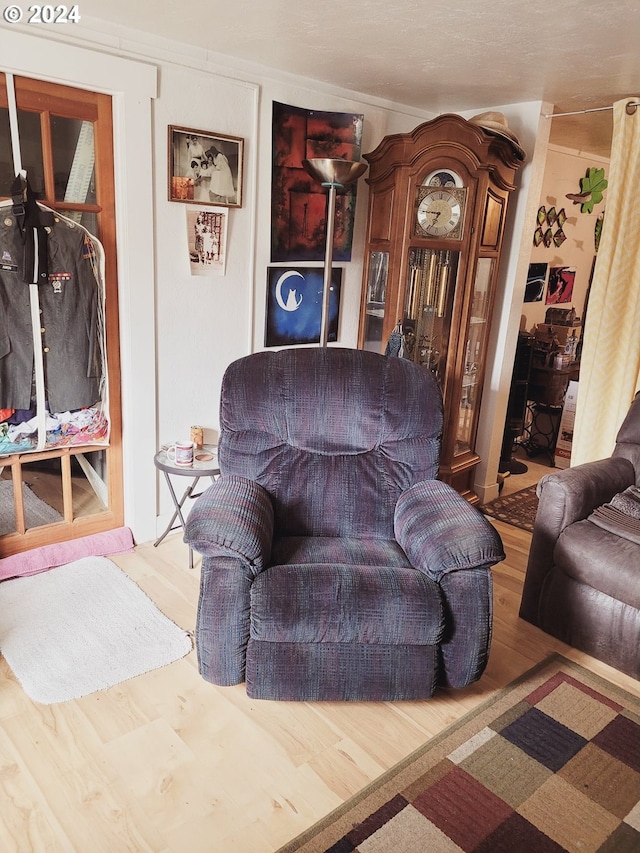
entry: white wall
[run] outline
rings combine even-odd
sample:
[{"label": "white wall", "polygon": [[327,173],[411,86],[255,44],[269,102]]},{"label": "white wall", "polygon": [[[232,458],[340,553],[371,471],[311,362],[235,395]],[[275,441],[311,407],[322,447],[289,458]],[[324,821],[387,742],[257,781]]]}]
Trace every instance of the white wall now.
[{"label": "white wall", "polygon": [[[577,315],[583,317],[586,296],[595,255],[594,234],[597,216],[605,210],[606,192],[602,201],[594,205],[593,213],[582,213],[580,204],[575,204],[565,195],[580,193],[580,180],[591,167],[604,168],[606,177],[609,171],[609,160],[550,145],[547,154],[542,190],[539,203],[548,209],[554,206],[557,211],[564,209],[567,217],[563,230],[567,239],[557,248],[553,243],[548,248],[543,243],[536,247],[531,242],[535,223],[530,223],[530,263],[546,263],[549,267],[568,266],[576,270],[572,302],[557,306],[563,308],[575,307]],[[544,323],[547,306],[543,295],[542,301],[522,304],[523,326],[527,331],[534,331],[536,324]]]},{"label": "white wall", "polygon": [[[433,116],[314,83],[245,67],[235,69],[205,51],[118,29],[86,30],[81,24],[58,41],[36,37],[24,28],[4,29],[0,66],[26,75],[109,92],[115,96],[116,116],[119,270],[122,327],[126,522],[139,542],[153,539],[169,518],[171,505],[164,481],[158,481],[151,460],[158,444],[186,435],[191,424],[203,424],[209,439],[217,435],[219,390],[223,372],[231,360],[263,346],[266,272],[270,249],[271,116],[273,100],[311,109],[364,113],[363,153],[373,150],[387,133],[405,132]],[[245,138],[245,180],[242,209],[230,209],[227,270],[225,277],[191,277],[186,258],[186,205],[167,201],[167,126],[172,124]],[[345,266],[339,345],[356,346],[368,185],[359,182],[353,260]],[[496,364],[508,357],[509,338],[518,332],[510,327],[518,249],[508,248],[492,337]],[[540,109],[538,103],[500,107],[527,150],[533,151]],[[520,189],[511,208],[509,229],[513,240],[519,241],[527,198],[529,165],[521,170]],[[499,407],[489,394],[483,399],[481,436],[490,437]],[[505,376],[491,366],[488,374],[497,394]],[[505,411],[511,369],[503,395]],[[492,461],[484,475],[490,482]],[[157,97],[152,83],[158,79]]]},{"label": "white wall", "polygon": [[[198,424],[207,428],[206,440],[214,441],[217,435],[219,390],[223,365],[247,353],[251,345],[252,290],[254,251],[256,157],[257,150],[256,123],[259,88],[254,84],[218,77],[204,71],[163,63],[160,67],[160,95],[154,103],[153,125],[155,165],[156,308],[158,416],[158,439],[161,444],[189,436],[189,425]],[[187,211],[195,209],[190,205],[168,201],[167,177],[168,124],[240,137],[245,140],[244,175],[245,192],[242,207],[228,209],[228,243],[225,275],[191,276],[187,251]]]},{"label": "white wall", "polygon": [[482,395],[476,450],[481,460],[475,471],[474,489],[481,503],[486,503],[499,496],[497,478],[507,406],[528,263],[527,224],[530,220],[541,190],[550,124],[540,116],[551,111],[551,104],[532,103],[500,106],[495,109],[504,113],[510,128],[517,136],[527,156],[516,176],[517,189],[510,200],[492,322],[487,351],[487,365]]}]

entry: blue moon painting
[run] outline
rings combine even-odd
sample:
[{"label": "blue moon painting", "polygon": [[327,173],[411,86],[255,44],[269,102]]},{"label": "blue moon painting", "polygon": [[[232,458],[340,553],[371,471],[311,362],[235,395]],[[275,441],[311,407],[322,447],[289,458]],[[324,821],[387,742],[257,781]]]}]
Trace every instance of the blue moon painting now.
[{"label": "blue moon painting", "polygon": [[[267,301],[265,347],[286,346],[297,344],[319,343],[320,339],[324,272],[323,268],[287,267],[267,267]],[[342,275],[342,269],[333,267],[332,271],[329,310],[328,341],[337,341]]]}]

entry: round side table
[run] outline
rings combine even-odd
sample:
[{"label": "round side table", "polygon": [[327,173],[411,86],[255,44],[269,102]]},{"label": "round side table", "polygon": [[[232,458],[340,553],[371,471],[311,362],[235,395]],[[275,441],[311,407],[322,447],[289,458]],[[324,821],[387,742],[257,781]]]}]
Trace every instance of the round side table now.
[{"label": "round side table", "polygon": [[[217,445],[205,445],[200,449],[196,449],[194,455],[194,463],[190,466],[178,466],[167,457],[166,449],[161,449],[154,457],[154,464],[157,469],[163,472],[175,509],[170,521],[165,530],[154,543],[154,547],[158,546],[171,531],[185,528],[185,522],[182,509],[187,500],[197,498],[202,492],[194,493],[200,478],[209,477],[213,483],[220,472],[218,465]],[[192,479],[179,500],[171,480],[171,476],[188,477]],[[193,568],[193,551],[189,546],[189,568]],[[179,524],[175,524],[177,518]]]}]

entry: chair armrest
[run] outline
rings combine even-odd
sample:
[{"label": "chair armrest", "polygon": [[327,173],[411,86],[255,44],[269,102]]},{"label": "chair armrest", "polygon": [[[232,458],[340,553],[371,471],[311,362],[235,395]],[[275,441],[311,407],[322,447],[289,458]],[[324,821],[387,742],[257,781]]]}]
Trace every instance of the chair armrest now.
[{"label": "chair armrest", "polygon": [[437,582],[450,572],[467,569],[490,566],[504,559],[505,555],[500,537],[496,530],[479,511],[451,487],[442,482],[433,480],[416,483],[399,497],[395,510],[394,527],[396,538],[413,566]]},{"label": "chair armrest", "polygon": [[273,534],[274,516],[271,500],[265,489],[255,482],[239,476],[222,476],[199,497],[189,515],[185,527],[184,541],[204,556],[234,556],[249,564],[256,574],[267,565],[270,557]]}]

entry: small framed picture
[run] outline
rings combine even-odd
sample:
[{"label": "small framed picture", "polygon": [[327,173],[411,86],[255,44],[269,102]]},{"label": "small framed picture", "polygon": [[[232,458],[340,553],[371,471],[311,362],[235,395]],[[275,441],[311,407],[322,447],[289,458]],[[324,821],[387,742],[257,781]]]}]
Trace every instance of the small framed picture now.
[{"label": "small framed picture", "polygon": [[168,130],[168,200],[177,202],[232,207],[242,207],[243,155],[243,138],[235,137],[169,125]]}]

